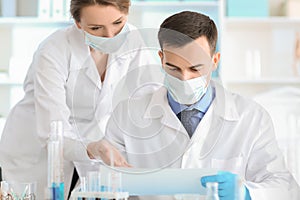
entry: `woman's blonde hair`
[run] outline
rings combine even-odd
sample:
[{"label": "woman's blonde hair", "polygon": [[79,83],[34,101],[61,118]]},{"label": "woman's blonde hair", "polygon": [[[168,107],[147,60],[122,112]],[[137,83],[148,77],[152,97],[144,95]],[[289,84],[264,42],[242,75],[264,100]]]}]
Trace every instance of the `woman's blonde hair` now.
[{"label": "woman's blonde hair", "polygon": [[82,8],[93,5],[97,5],[112,6],[116,7],[119,10],[124,13],[128,14],[129,9],[130,5],[130,0],[71,0],[70,11],[71,14],[75,21],[79,22],[80,21],[81,13]]}]

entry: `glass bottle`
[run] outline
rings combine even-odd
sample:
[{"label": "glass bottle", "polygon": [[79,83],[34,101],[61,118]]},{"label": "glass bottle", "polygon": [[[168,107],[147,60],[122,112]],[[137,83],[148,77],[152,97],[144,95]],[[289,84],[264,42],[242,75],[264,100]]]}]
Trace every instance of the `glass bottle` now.
[{"label": "glass bottle", "polygon": [[209,182],[207,183],[206,184],[207,193],[206,196],[206,200],[220,200],[218,194],[218,183],[216,182]]}]

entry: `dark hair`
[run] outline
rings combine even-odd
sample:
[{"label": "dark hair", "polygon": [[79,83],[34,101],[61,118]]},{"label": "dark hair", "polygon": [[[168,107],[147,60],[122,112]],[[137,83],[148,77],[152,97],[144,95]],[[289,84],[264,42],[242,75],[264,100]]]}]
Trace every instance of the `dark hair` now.
[{"label": "dark hair", "polygon": [[164,20],[164,21],[161,25],[158,33],[158,37],[161,49],[163,49],[163,45],[167,45],[175,47],[181,47],[185,45],[202,36],[205,36],[207,39],[211,50],[211,54],[214,54],[216,50],[216,46],[218,35],[217,28],[213,20],[212,20],[207,16],[200,13],[188,11],[184,11],[173,15]]},{"label": "dark hair", "polygon": [[122,12],[127,14],[129,9],[130,4],[130,0],[71,0],[70,11],[71,14],[75,21],[79,22],[82,8],[93,5],[101,5],[108,6],[110,5],[115,7],[121,11]]}]

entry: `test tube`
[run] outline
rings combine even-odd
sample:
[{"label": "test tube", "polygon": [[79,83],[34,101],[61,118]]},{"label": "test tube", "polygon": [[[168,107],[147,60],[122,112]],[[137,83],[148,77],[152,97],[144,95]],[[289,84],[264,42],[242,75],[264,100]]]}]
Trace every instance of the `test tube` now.
[{"label": "test tube", "polygon": [[108,185],[108,191],[113,192],[122,192],[122,176],[121,172],[116,171],[116,169],[114,169],[114,156],[113,151],[110,150],[110,169],[108,175],[108,182],[107,187]]},{"label": "test tube", "polygon": [[85,177],[80,177],[80,190],[83,192],[87,192],[88,191],[87,184],[87,178]]},{"label": "test tube", "polygon": [[50,125],[51,129],[50,135],[48,143],[48,186],[52,192],[51,193],[51,199],[54,200],[63,200],[64,198],[64,190],[63,169],[63,128],[62,121],[52,121]]},{"label": "test tube", "polygon": [[88,191],[96,192],[100,192],[101,190],[101,175],[99,171],[89,171],[87,177],[88,175],[88,185],[87,183],[88,187]]},{"label": "test tube", "polygon": [[118,172],[114,170],[110,170],[109,174],[108,175],[108,188],[110,192],[122,192],[122,176],[121,172]]},{"label": "test tube", "polygon": [[[87,188],[88,192],[100,192],[101,190],[101,176],[100,171],[88,171],[87,174]],[[95,200],[95,198],[88,198],[88,200]]]}]

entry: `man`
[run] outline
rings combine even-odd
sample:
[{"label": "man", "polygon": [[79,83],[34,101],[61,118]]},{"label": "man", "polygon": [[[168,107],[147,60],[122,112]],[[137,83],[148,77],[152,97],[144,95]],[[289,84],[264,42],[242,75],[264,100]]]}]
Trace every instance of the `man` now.
[{"label": "man", "polygon": [[216,52],[216,46],[218,34],[215,24],[209,17],[199,13],[186,11],[174,15],[166,19],[160,27],[158,36],[161,49],[159,54],[165,79],[164,86],[152,94],[139,98],[130,99],[122,103],[117,107],[108,123],[106,138],[114,144],[123,154],[127,159],[128,163],[135,167],[144,168],[170,167],[185,168],[215,168],[221,171],[217,175],[202,177],[201,182],[204,187],[207,182],[219,182],[219,196],[221,200],[229,200],[236,199],[236,178],[239,177],[245,190],[245,199],[297,199],[298,187],[290,173],[286,170],[283,158],[277,145],[271,120],[269,116],[264,109],[252,101],[227,91],[222,86],[211,80],[211,74],[217,67],[220,57],[220,53]]}]

